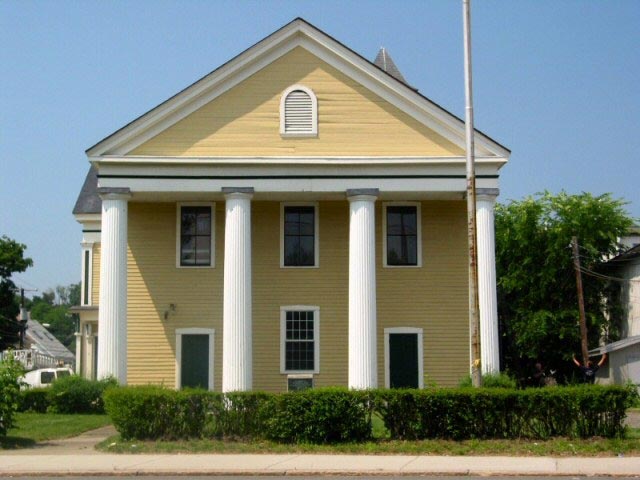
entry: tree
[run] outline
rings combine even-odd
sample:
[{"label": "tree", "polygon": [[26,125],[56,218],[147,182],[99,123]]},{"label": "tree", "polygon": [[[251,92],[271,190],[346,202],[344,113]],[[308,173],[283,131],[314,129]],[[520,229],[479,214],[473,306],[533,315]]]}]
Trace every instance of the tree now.
[{"label": "tree", "polygon": [[64,286],[58,285],[53,289],[49,289],[43,293],[42,297],[34,296],[31,302],[30,309],[31,318],[42,324],[48,325],[47,329],[63,344],[73,352],[75,349],[75,334],[76,322],[73,314],[69,313],[69,306],[79,305],[80,301],[80,283]]},{"label": "tree", "polygon": [[17,318],[19,311],[19,306],[15,300],[15,293],[16,287],[11,278],[11,274],[23,272],[29,267],[33,265],[32,259],[24,257],[26,246],[11,239],[3,235],[0,239],[0,352],[17,343],[19,336],[19,325],[17,322]]},{"label": "tree", "polygon": [[[504,366],[521,379],[530,376],[534,361],[541,361],[545,367],[558,370],[558,380],[567,380],[574,370],[571,361],[572,355],[580,350],[579,318],[576,285],[570,242],[573,235],[578,237],[582,267],[593,271],[610,256],[618,252],[617,238],[626,233],[632,222],[625,210],[623,201],[614,199],[609,194],[594,196],[588,193],[573,195],[562,192],[556,195],[547,192],[496,207],[496,264],[498,283],[498,301]],[[601,278],[583,275],[583,285],[590,347],[595,347],[603,335],[612,340],[617,338],[620,326],[608,310],[615,303],[607,300],[615,293],[610,284]]]}]

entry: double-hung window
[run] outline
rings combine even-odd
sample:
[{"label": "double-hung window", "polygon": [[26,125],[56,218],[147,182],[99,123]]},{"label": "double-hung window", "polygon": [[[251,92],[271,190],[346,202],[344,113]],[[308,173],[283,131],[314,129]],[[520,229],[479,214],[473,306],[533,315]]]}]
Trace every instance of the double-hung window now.
[{"label": "double-hung window", "polygon": [[213,204],[179,204],[177,216],[177,230],[178,266],[183,267],[214,267],[213,249],[214,243],[214,211]]},{"label": "double-hung window", "polygon": [[317,204],[310,204],[282,204],[281,209],[281,267],[318,267],[318,225]]},{"label": "double-hung window", "polygon": [[421,266],[421,234],[420,203],[415,203],[404,202],[395,204],[385,204],[384,209],[384,266],[406,266],[411,267]]},{"label": "double-hung window", "polygon": [[304,306],[281,307],[281,373],[319,373],[319,343],[318,339],[319,327],[319,308]]}]

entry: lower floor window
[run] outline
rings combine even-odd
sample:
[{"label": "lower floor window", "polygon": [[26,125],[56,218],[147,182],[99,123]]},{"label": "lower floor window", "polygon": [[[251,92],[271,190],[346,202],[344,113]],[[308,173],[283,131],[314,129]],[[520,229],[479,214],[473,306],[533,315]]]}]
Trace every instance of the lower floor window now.
[{"label": "lower floor window", "polygon": [[283,373],[296,372],[318,372],[318,322],[319,312],[316,306],[296,309],[283,308],[281,315],[282,352],[281,369]]}]

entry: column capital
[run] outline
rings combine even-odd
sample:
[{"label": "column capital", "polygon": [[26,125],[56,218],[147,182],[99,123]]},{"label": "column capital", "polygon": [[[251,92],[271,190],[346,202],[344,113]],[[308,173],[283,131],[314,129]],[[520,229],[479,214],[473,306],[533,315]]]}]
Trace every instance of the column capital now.
[{"label": "column capital", "polygon": [[476,191],[476,200],[483,201],[490,201],[495,202],[497,197],[499,194],[499,189],[495,188],[477,188]]},{"label": "column capital", "polygon": [[254,192],[254,187],[222,187],[221,191],[224,195],[225,199],[232,199],[236,198],[243,199],[252,199]]},{"label": "column capital", "polygon": [[81,244],[82,249],[91,249],[94,247],[94,243],[96,242],[88,241],[82,241]]},{"label": "column capital", "polygon": [[127,187],[120,188],[104,187],[100,187],[96,190],[98,194],[102,200],[129,200],[132,196],[129,188]]},{"label": "column capital", "polygon": [[346,189],[346,195],[349,202],[358,201],[376,201],[379,194],[379,189],[375,188],[365,188],[361,189]]}]

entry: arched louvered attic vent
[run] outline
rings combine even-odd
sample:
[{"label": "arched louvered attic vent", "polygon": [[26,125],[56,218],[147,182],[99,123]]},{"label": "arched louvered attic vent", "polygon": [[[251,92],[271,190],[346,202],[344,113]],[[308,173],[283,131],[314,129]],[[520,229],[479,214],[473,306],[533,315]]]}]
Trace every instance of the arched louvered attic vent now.
[{"label": "arched louvered attic vent", "polygon": [[317,100],[312,90],[306,87],[299,85],[294,85],[285,90],[281,98],[280,111],[280,132],[283,137],[304,137],[317,136]]}]

